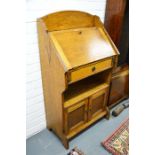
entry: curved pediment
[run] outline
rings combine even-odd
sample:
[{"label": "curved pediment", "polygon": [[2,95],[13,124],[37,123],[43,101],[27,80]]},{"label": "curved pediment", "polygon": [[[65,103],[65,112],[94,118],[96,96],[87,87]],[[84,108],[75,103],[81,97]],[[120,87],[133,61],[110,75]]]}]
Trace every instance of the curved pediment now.
[{"label": "curved pediment", "polygon": [[94,16],[88,13],[80,11],[62,11],[58,12],[52,13],[41,18],[44,22],[48,31],[52,31],[61,30],[77,28],[84,27],[89,27],[93,26],[94,22]]}]

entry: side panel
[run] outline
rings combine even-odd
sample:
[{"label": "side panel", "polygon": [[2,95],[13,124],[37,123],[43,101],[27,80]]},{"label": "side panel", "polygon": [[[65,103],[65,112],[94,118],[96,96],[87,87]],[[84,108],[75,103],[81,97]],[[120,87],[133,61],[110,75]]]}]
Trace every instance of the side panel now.
[{"label": "side panel", "polygon": [[59,137],[62,137],[63,136],[62,131],[63,121],[63,117],[62,104],[63,100],[62,93],[65,89],[65,76],[63,68],[56,55],[55,48],[51,41],[49,40],[47,32],[45,31],[46,29],[44,25],[41,20],[38,20],[38,24],[39,44],[40,52],[41,68],[42,76],[43,90],[44,96],[45,108],[46,114],[47,126],[49,129],[53,129],[54,133],[55,131]]}]

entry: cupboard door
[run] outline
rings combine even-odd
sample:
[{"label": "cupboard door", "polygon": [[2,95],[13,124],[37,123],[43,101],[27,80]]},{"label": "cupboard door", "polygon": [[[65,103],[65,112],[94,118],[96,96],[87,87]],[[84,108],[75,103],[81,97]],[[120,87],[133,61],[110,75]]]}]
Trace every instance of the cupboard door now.
[{"label": "cupboard door", "polygon": [[87,122],[87,115],[88,101],[87,99],[82,101],[81,101],[70,107],[65,110],[65,133],[67,134],[71,131],[81,126],[86,122]]},{"label": "cupboard door", "polygon": [[106,111],[107,93],[108,92],[107,89],[103,89],[105,90],[102,90],[96,93],[89,98],[89,107],[88,114],[89,120],[90,120],[95,117],[99,115],[100,114],[101,114]]}]

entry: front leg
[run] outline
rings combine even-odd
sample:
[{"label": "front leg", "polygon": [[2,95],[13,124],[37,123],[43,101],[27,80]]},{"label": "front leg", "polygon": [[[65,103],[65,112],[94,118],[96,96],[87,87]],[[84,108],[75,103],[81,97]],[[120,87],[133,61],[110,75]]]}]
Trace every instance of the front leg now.
[{"label": "front leg", "polygon": [[62,142],[65,148],[68,149],[69,149],[69,140],[67,138],[63,138]]}]

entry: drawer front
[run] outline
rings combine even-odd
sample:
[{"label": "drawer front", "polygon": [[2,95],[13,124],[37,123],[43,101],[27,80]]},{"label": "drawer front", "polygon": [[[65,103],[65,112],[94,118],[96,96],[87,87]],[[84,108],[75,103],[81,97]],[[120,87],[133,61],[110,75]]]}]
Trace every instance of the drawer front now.
[{"label": "drawer front", "polygon": [[66,109],[65,110],[65,133],[67,134],[75,129],[80,127],[81,126],[86,122],[87,122],[87,115],[88,101],[86,98],[85,100],[81,101],[70,107]]},{"label": "drawer front", "polygon": [[88,116],[89,120],[90,120],[102,113],[106,110],[107,102],[107,98],[108,88],[105,89],[100,91],[96,93],[91,96],[90,95],[89,102],[89,108],[88,113],[89,111]]},{"label": "drawer front", "polygon": [[69,74],[69,83],[73,83],[74,82],[80,80],[89,76],[97,73],[112,67],[112,58],[111,58],[95,63],[85,66],[82,67],[76,70],[71,71]]}]

